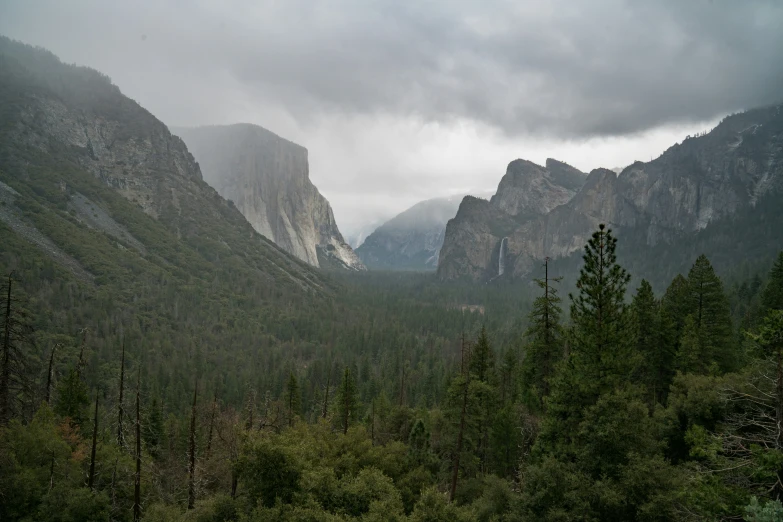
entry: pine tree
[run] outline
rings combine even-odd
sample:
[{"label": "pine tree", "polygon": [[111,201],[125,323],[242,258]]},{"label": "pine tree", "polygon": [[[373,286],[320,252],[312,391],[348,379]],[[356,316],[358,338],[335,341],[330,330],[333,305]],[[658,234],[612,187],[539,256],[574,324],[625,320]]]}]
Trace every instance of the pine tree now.
[{"label": "pine tree", "polygon": [[625,292],[630,276],[616,261],[616,240],[603,224],[592,236],[585,248],[584,261],[577,284],[579,295],[570,295],[572,327],[569,335],[571,348],[553,382],[551,394],[546,403],[547,410],[538,444],[539,449],[548,452],[556,451],[557,447],[570,442],[580,422],[585,409],[595,403],[602,394],[620,387],[629,381],[637,363],[631,337],[627,307],[625,303]]},{"label": "pine tree", "polygon": [[524,387],[533,396],[536,407],[541,408],[543,404],[543,398],[549,395],[550,383],[556,365],[563,355],[560,299],[554,284],[559,283],[562,278],[548,278],[548,258],[544,263],[545,271],[545,278],[535,280],[536,284],[543,290],[543,295],[536,298],[529,316],[529,327],[525,334],[528,340],[523,365]]},{"label": "pine tree", "polygon": [[668,394],[668,386],[676,368],[680,350],[681,340],[685,326],[686,319],[690,312],[689,297],[689,287],[687,279],[679,273],[670,284],[661,300],[659,323],[659,333],[662,352],[669,359],[669,379],[663,380],[659,399],[664,402]]},{"label": "pine tree", "polygon": [[469,367],[473,379],[482,382],[488,382],[492,379],[495,363],[494,353],[488,339],[485,326],[482,326],[477,340],[473,347],[470,358]]},{"label": "pine tree", "polygon": [[338,414],[344,435],[347,433],[351,419],[355,418],[358,410],[358,400],[356,384],[352,373],[350,367],[346,367],[344,371],[343,378],[338,391]]},{"label": "pine tree", "polygon": [[707,344],[703,336],[703,330],[699,328],[693,315],[687,315],[679,344],[680,348],[677,354],[676,362],[676,366],[678,370],[684,373],[689,373],[706,374],[710,372],[710,367],[714,362],[708,350]]},{"label": "pine tree", "polygon": [[779,310],[783,309],[783,251],[781,251],[769,274],[768,282],[763,291],[761,301],[763,309],[761,314],[764,314],[770,310]]},{"label": "pine tree", "polygon": [[[689,312],[692,316],[699,341],[702,345],[699,350],[701,359],[696,365],[703,370],[711,366],[711,362],[716,362],[722,371],[729,371],[735,367],[737,360],[737,354],[732,351],[733,342],[730,308],[721,282],[707,258],[702,254],[695,262],[688,275],[688,290]],[[678,368],[683,371],[696,371],[695,368]]]},{"label": "pine tree", "polygon": [[571,355],[574,365],[589,387],[595,388],[594,395],[615,387],[630,376],[635,363],[629,341],[629,319],[625,302],[625,291],[631,276],[616,261],[616,241],[612,234],[602,223],[585,247],[584,264],[577,282],[579,294],[571,296],[571,318],[573,325],[571,343]]},{"label": "pine tree", "polygon": [[296,377],[293,372],[291,372],[289,378],[286,388],[286,403],[288,411],[288,416],[289,426],[293,426],[294,418],[301,413],[301,392]]},{"label": "pine tree", "polygon": [[667,346],[662,335],[663,330],[661,326],[662,314],[661,304],[655,299],[651,285],[646,280],[642,280],[641,284],[633,298],[631,306],[631,311],[633,334],[636,349],[640,357],[640,375],[642,383],[646,385],[650,391],[654,401],[662,401],[666,390],[670,384],[673,353]]},{"label": "pine tree", "polygon": [[500,400],[501,404],[513,403],[517,401],[518,395],[518,355],[516,350],[512,348],[507,350],[503,355],[501,366],[499,372]]},{"label": "pine tree", "polygon": [[[690,312],[688,280],[679,273],[672,281],[666,291],[661,301],[662,312],[663,316],[672,330],[672,337],[676,345],[682,333],[686,317]],[[676,346],[673,346],[676,351]]]}]

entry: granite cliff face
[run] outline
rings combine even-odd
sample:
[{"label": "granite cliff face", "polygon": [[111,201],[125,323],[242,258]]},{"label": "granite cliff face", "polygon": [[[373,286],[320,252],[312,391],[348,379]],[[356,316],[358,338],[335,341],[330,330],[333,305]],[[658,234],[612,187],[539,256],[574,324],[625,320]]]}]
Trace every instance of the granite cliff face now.
[{"label": "granite cliff face", "polygon": [[173,129],[183,139],[200,164],[205,180],[224,197],[232,201],[256,230],[288,252],[314,266],[339,267],[363,271],[364,266],[340,233],[328,202],[310,181],[307,150],[303,147],[280,137],[258,126],[247,124]]},{"label": "granite cliff face", "polygon": [[[549,159],[543,167],[528,161],[518,159],[509,164],[496,193],[489,201],[471,197],[463,199],[456,216],[448,222],[438,265],[438,275],[443,279],[466,278],[476,280],[488,280],[498,275],[500,249],[503,238],[508,237],[505,262],[513,253],[512,236],[523,223],[547,214],[572,199],[585,180],[585,175],[567,164]],[[514,265],[505,263],[505,272],[510,272]]]},{"label": "granite cliff face", "polygon": [[[783,187],[783,107],[775,106],[745,112],[728,117],[709,133],[687,138],[649,163],[637,162],[617,173],[606,169],[593,170],[579,189],[570,193],[548,184],[552,179],[578,180],[574,172],[559,168],[560,162],[548,161],[545,169],[523,161],[524,170],[513,169],[517,174],[506,174],[488,208],[479,210],[475,201],[464,202],[455,218],[449,222],[438,268],[441,279],[469,278],[475,280],[488,280],[497,275],[497,257],[502,239],[508,237],[505,273],[517,277],[526,275],[535,261],[548,257],[565,257],[581,249],[598,224],[607,223],[621,235],[624,229],[643,235],[646,244],[651,246],[698,232],[713,222],[752,210],[759,200]],[[559,175],[552,176],[553,166]]]}]

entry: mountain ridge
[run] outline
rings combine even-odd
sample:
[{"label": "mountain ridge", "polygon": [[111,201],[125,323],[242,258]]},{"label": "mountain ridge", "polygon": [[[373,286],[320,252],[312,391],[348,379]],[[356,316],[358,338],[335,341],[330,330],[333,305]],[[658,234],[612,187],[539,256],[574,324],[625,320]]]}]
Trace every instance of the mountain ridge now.
[{"label": "mountain ridge", "polygon": [[[506,218],[494,214],[460,211],[448,225],[438,271],[440,279],[458,279],[487,280],[492,278],[500,242],[508,236],[508,273],[513,277],[525,277],[535,263],[546,257],[567,257],[581,248],[601,221],[617,229],[631,229],[645,237],[645,244],[652,246],[668,242],[683,233],[694,233],[705,228],[708,224],[754,206],[759,199],[781,185],[783,158],[783,118],[780,105],[750,110],[729,116],[708,133],[688,137],[648,163],[636,162],[624,168],[619,174],[609,169],[595,169],[586,178],[583,186],[564,203],[552,206],[545,212],[522,214],[514,205],[526,205],[530,197],[509,191],[498,211],[518,221],[516,225],[500,226]],[[522,162],[533,180],[540,175],[534,163]],[[493,226],[499,230],[495,233],[487,231]],[[505,187],[502,180],[498,192]]]}]

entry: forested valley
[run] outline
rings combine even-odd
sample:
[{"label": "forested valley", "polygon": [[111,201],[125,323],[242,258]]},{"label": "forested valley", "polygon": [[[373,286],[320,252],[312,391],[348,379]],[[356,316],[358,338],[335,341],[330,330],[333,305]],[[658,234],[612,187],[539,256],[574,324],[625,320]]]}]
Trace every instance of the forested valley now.
[{"label": "forested valley", "polygon": [[282,520],[532,521],[537,520],[780,520],[783,466],[783,253],[762,273],[722,281],[704,255],[657,293],[644,279],[635,289],[615,252],[618,239],[603,225],[586,245],[580,272],[571,282],[551,276],[545,264],[538,269],[536,284],[443,285],[425,274],[324,274],[325,295],[272,294],[263,319],[216,275],[211,288],[179,286],[154,290],[154,303],[139,285],[115,300],[95,288],[63,277],[61,268],[4,232],[0,261],[4,271],[0,397],[0,519],[5,520]]}]

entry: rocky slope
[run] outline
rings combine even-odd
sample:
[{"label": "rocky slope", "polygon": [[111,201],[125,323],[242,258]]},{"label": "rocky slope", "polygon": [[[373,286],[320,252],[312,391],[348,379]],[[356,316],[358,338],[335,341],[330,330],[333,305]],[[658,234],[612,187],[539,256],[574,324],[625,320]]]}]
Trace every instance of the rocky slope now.
[{"label": "rocky slope", "polygon": [[325,283],[319,274],[255,232],[238,210],[204,181],[198,165],[181,139],[171,134],[165,125],[114,86],[107,77],[91,69],[63,64],[52,53],[0,37],[0,178],[4,184],[2,224],[80,280],[99,285],[124,279],[130,269],[138,280],[142,273],[168,273],[169,280],[215,279],[228,266],[236,281],[246,280],[246,292],[282,286],[309,291],[323,291]]},{"label": "rocky slope", "polygon": [[261,127],[248,124],[238,124],[227,126],[212,126],[195,128],[178,128],[173,131],[181,136],[199,163],[206,181],[224,197],[232,201],[256,230],[296,257],[314,266],[335,266],[356,270],[364,269],[363,264],[343,238],[337,226],[329,203],[310,181],[307,151],[304,147],[284,139]]},{"label": "rocky slope", "polygon": [[469,202],[448,225],[438,270],[441,279],[467,278],[485,281],[497,275],[497,255],[503,238],[507,236],[506,273],[517,277],[526,275],[534,262],[548,256],[554,258],[567,256],[581,249],[599,222],[609,223],[621,236],[627,230],[642,238],[647,246],[666,243],[704,229],[708,224],[727,219],[738,213],[751,211],[762,198],[775,193],[783,184],[783,107],[775,106],[748,111],[728,117],[709,133],[689,138],[667,150],[658,158],[648,163],[636,162],[618,173],[605,169],[598,169],[590,173],[582,187],[567,199],[564,193],[556,193],[561,198],[547,203],[536,203],[538,196],[530,197],[541,185],[541,170],[529,166],[526,178],[517,180],[513,187],[526,183],[530,191],[505,188],[510,183],[502,181],[498,192],[507,192],[496,201],[493,197],[493,209],[476,212],[475,202]]}]

